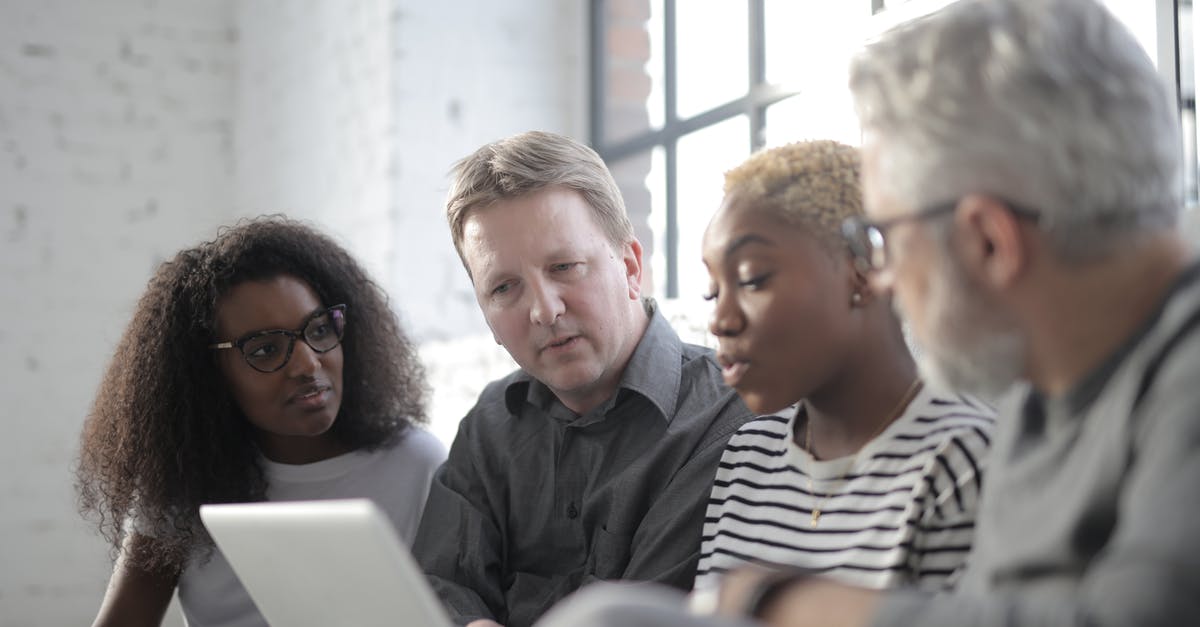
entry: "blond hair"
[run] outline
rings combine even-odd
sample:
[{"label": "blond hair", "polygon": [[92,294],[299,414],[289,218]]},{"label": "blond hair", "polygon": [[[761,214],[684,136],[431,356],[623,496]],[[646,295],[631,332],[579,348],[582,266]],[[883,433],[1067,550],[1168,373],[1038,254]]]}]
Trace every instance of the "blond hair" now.
[{"label": "blond hair", "polygon": [[846,218],[863,214],[860,179],[861,161],[858,149],[829,140],[819,140],[794,143],[758,152],[726,174],[724,191],[728,202],[750,209],[768,212],[788,224],[804,228],[824,243],[837,249],[844,246],[841,236],[841,225]]},{"label": "blond hair", "polygon": [[462,245],[465,223],[471,211],[497,201],[519,197],[553,186],[560,186],[578,191],[592,209],[595,220],[615,248],[634,240],[633,230],[620,192],[609,170],[596,152],[587,146],[563,135],[539,131],[530,131],[489,143],[455,164],[452,173],[453,179],[446,205],[446,214],[455,247],[464,264]]}]

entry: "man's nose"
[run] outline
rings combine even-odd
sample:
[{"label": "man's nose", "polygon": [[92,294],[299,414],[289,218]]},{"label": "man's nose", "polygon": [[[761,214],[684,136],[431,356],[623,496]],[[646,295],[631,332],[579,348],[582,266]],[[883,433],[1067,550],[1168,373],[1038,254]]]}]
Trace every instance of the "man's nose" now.
[{"label": "man's nose", "polygon": [[565,305],[557,287],[548,281],[531,282],[529,293],[532,300],[530,307],[530,317],[531,323],[541,326],[552,326],[565,311]]}]

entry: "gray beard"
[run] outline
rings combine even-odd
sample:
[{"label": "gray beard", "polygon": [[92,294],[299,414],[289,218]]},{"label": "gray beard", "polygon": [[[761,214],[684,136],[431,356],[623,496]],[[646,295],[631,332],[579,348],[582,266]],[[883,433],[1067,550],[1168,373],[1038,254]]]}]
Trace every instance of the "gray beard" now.
[{"label": "gray beard", "polygon": [[976,339],[968,346],[949,347],[934,344],[917,354],[918,369],[922,376],[931,386],[948,391],[965,392],[989,401],[997,400],[1014,382],[1021,378],[1026,350],[1023,339],[1012,332],[990,334]]},{"label": "gray beard", "polygon": [[937,335],[923,343],[918,342],[914,353],[920,374],[931,386],[954,392],[964,392],[989,400],[996,400],[1014,383],[1023,377],[1027,354],[1026,340],[1005,317],[983,301],[978,290],[956,266],[939,271],[931,286],[929,314],[932,318],[927,328],[936,329]]}]

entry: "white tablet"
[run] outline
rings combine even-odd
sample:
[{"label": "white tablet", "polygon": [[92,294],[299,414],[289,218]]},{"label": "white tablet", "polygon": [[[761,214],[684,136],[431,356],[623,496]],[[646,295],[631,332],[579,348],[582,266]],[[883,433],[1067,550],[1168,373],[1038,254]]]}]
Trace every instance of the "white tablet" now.
[{"label": "white tablet", "polygon": [[269,624],[275,627],[329,626],[333,625],[451,627],[451,621],[410,552],[380,509],[369,499],[332,500],[205,505],[200,508],[201,519]]}]

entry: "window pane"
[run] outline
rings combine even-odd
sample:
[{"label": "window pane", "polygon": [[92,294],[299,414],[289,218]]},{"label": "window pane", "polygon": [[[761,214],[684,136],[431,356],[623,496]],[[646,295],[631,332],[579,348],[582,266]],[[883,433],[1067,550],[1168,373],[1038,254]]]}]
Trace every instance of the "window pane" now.
[{"label": "window pane", "polygon": [[1158,66],[1158,39],[1155,2],[1144,0],[1100,0],[1102,4],[1120,21],[1128,28],[1135,38],[1143,47],[1152,61]]},{"label": "window pane", "polygon": [[651,4],[650,18],[647,27],[650,38],[650,58],[646,67],[651,87],[647,108],[651,128],[660,128],[664,125],[665,116],[664,73],[665,63],[663,41],[664,37],[663,8],[663,0],[654,0]]},{"label": "window pane", "polygon": [[678,92],[677,102],[678,116],[685,119],[748,93],[748,3],[743,1],[723,0],[680,0],[676,5],[677,78]]},{"label": "window pane", "polygon": [[749,120],[744,116],[738,116],[683,137],[678,141],[677,158],[678,238],[679,299],[686,302],[698,302],[707,291],[709,280],[701,260],[701,238],[709,220],[721,202],[725,172],[745,160],[750,155]]},{"label": "window pane", "polygon": [[933,12],[953,3],[958,0],[883,0],[871,0],[873,17],[868,22],[867,32],[863,33],[867,37],[877,36],[886,30],[899,24]]},{"label": "window pane", "polygon": [[830,139],[854,146],[861,144],[861,134],[859,124],[853,108],[852,99],[848,88],[843,84],[840,89],[825,87],[821,89],[807,89],[802,94],[786,99],[767,108],[765,122],[765,147],[774,147],[801,140]]},{"label": "window pane", "polygon": [[847,83],[850,58],[861,45],[869,17],[869,6],[861,2],[826,2],[819,0],[766,0],[764,5],[766,30],[766,77],[768,82],[785,86],[801,93],[768,108],[766,117],[765,142],[769,147],[806,139],[832,139],[852,145],[860,144],[858,124]]},{"label": "window pane", "polygon": [[605,51],[605,75],[604,131],[606,143],[616,143],[652,129],[661,127],[663,122],[663,107],[662,0],[612,0],[604,3],[606,24]]},{"label": "window pane", "polygon": [[862,44],[870,7],[862,2],[815,0],[764,0],[766,82],[804,90],[812,84],[845,84],[851,55]]}]

